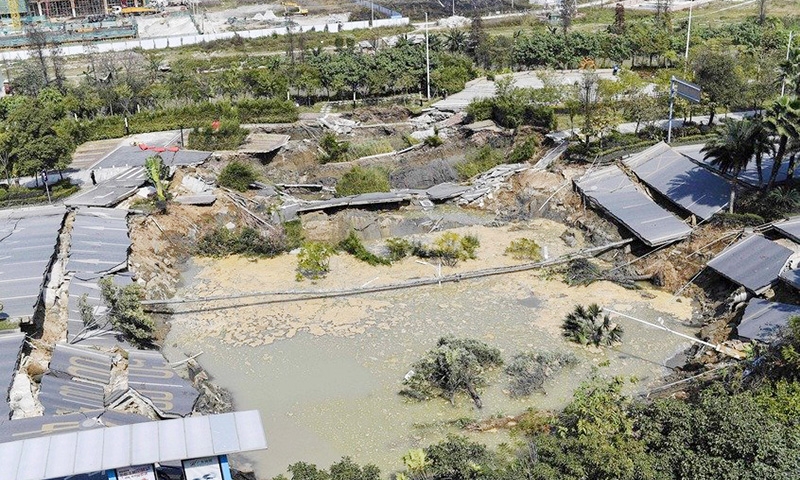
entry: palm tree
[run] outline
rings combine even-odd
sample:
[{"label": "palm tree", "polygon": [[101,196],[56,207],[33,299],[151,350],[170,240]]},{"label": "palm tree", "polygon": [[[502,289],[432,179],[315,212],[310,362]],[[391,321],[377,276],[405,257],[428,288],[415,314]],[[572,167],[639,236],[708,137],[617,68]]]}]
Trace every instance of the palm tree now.
[{"label": "palm tree", "polygon": [[729,212],[733,213],[735,198],[736,180],[742,170],[746,167],[756,150],[753,139],[756,128],[754,122],[747,120],[738,121],[731,119],[726,119],[722,126],[716,130],[715,135],[700,151],[705,153],[704,158],[710,159],[710,163],[720,169],[723,174],[731,174],[731,190],[729,204]]},{"label": "palm tree", "polygon": [[566,316],[563,322],[562,327],[564,336],[574,342],[585,345],[592,344],[596,346],[604,345],[609,346],[621,341],[623,330],[621,326],[611,323],[609,315],[602,315],[602,309],[596,304],[591,304],[588,308],[581,305],[576,305],[575,309]]},{"label": "palm tree", "polygon": [[800,99],[794,96],[790,97],[782,96],[770,105],[767,111],[765,123],[772,133],[779,136],[778,148],[775,154],[774,162],[767,188],[772,188],[779,172],[780,166],[787,151],[787,148],[790,138],[800,138]]},{"label": "palm tree", "polygon": [[759,185],[763,185],[763,176],[762,161],[765,154],[774,153],[775,148],[769,130],[761,117],[751,119],[752,125],[751,137],[753,145],[757,169],[759,177]]},{"label": "palm tree", "polygon": [[467,37],[465,31],[455,28],[450,28],[444,36],[445,38],[444,43],[449,51],[453,53],[462,53],[466,50],[467,44]]},{"label": "palm tree", "polygon": [[432,462],[426,455],[425,451],[419,448],[415,448],[408,451],[402,458],[403,461],[410,475],[410,480],[428,480],[426,469],[430,466]]}]

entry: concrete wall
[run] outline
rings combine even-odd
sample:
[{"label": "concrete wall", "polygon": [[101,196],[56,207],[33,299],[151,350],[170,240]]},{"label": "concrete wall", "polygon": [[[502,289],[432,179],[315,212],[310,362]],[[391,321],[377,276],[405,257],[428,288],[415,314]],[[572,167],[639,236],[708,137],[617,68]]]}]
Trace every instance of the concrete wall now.
[{"label": "concrete wall", "polygon": [[[98,42],[91,45],[96,52],[113,52],[131,50],[137,48],[148,50],[170,48],[232,38],[237,34],[244,38],[260,38],[270,36],[274,34],[284,35],[288,32],[286,27],[252,30],[236,32],[228,32],[200,35],[187,35],[109,42]],[[358,22],[348,22],[340,24],[324,24],[293,27],[293,32],[305,31],[323,31],[327,28],[329,32],[335,32],[369,28],[369,21],[362,21]],[[0,51],[0,58],[5,61],[25,60],[31,57],[32,51],[25,49]],[[380,19],[373,22],[374,27],[402,26],[410,23],[409,18]],[[84,45],[63,45],[61,49],[61,55],[66,56],[81,55],[87,53]]]}]

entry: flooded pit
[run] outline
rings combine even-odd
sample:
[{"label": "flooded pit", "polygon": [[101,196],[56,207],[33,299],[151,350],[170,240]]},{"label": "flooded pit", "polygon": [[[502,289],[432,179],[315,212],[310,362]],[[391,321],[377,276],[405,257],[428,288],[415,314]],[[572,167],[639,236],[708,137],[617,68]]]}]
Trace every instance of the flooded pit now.
[{"label": "flooded pit", "polygon": [[[527,408],[556,409],[563,407],[580,381],[589,377],[596,366],[608,359],[609,365],[600,369],[604,374],[634,376],[640,381],[630,389],[643,389],[668,372],[664,363],[689,345],[679,337],[632,322],[625,323],[624,343],[615,349],[602,351],[571,345],[559,336],[560,311],[583,299],[614,298],[618,287],[606,283],[575,290],[557,282],[547,282],[559,289],[537,298],[529,293],[535,278],[532,274],[517,274],[476,281],[373,295],[373,300],[390,306],[373,311],[357,322],[348,324],[344,333],[311,335],[302,329],[295,336],[256,347],[233,345],[214,337],[201,337],[176,315],[168,343],[182,345],[167,352],[172,360],[186,353],[206,352],[198,359],[218,384],[232,392],[238,409],[260,409],[271,448],[249,456],[261,478],[285,473],[288,465],[300,460],[327,466],[347,454],[359,463],[375,463],[386,473],[402,468],[401,456],[411,448],[425,446],[459,430],[449,424],[461,418],[484,419],[496,415],[518,414]],[[563,371],[545,383],[546,393],[514,400],[505,393],[509,378],[500,371],[492,373],[490,386],[483,391],[484,408],[478,411],[467,397],[460,397],[455,408],[443,399],[422,403],[408,402],[397,394],[403,378],[412,363],[445,334],[481,339],[502,349],[505,360],[524,350],[572,352],[581,360],[579,366]],[[673,315],[653,310],[643,298],[641,302],[613,305],[626,313],[652,320],[662,317],[668,327],[690,334]],[[506,432],[468,434],[484,443],[495,444],[509,440]],[[343,311],[341,304],[355,299],[327,300],[332,312]],[[231,324],[237,322],[235,310],[227,311]]]}]

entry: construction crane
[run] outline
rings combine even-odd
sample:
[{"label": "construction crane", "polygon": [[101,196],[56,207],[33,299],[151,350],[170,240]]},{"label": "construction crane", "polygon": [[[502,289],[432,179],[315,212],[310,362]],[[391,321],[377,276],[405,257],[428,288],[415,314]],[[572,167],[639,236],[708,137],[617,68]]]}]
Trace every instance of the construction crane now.
[{"label": "construction crane", "polygon": [[22,26],[21,23],[19,0],[8,0],[7,4],[8,4],[10,16],[11,16],[12,26],[15,30],[20,30]]},{"label": "construction crane", "polygon": [[280,4],[284,6],[284,16],[299,15],[307,16],[309,12],[307,9],[302,7],[296,3],[292,2],[283,2]]}]

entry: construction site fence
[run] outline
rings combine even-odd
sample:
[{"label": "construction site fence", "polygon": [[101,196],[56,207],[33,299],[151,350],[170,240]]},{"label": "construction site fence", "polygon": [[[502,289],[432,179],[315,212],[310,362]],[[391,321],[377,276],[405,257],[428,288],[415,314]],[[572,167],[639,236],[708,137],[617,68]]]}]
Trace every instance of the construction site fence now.
[{"label": "construction site fence", "polygon": [[[261,38],[276,35],[285,35],[290,31],[294,33],[318,31],[336,32],[370,28],[370,24],[375,28],[383,27],[404,26],[410,24],[409,17],[398,18],[380,19],[372,21],[365,21],[296,26],[219,33],[186,35],[108,42],[95,42],[88,47],[82,44],[66,45],[61,47],[59,54],[63,56],[83,55],[90,52],[95,53],[122,51],[137,49],[148,50],[172,48],[209,42],[232,39],[236,36],[247,39]],[[34,51],[26,48],[16,50],[8,50],[0,52],[0,58],[5,61],[25,60],[34,56]]]},{"label": "construction site fence", "polygon": [[368,0],[352,0],[357,4],[361,6],[375,11],[392,19],[398,18],[402,18],[402,14],[400,12],[392,10],[386,7],[377,4]]}]

